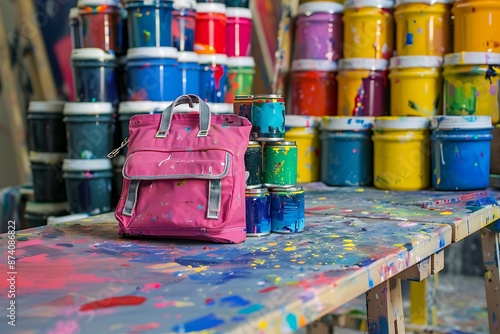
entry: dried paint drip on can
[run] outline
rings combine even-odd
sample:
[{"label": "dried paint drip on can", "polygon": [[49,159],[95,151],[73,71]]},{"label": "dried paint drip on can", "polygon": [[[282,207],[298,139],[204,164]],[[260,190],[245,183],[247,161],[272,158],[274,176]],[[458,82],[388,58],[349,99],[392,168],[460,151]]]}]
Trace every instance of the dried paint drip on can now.
[{"label": "dried paint drip on can", "polygon": [[305,227],[305,210],[304,191],[302,187],[294,187],[292,188],[274,188],[270,190],[271,196],[271,231],[274,233],[281,233],[285,234],[292,233],[298,233],[304,231]]},{"label": "dried paint drip on can", "polygon": [[253,95],[236,95],[234,99],[233,108],[235,116],[236,115],[247,118],[250,122],[251,121],[251,117],[252,105]]},{"label": "dried paint drip on can", "polygon": [[285,106],[283,97],[279,95],[254,95],[252,104],[251,119],[253,127],[252,128],[252,137],[257,140],[262,141],[279,141],[284,139],[285,133]]},{"label": "dried paint drip on can", "polygon": [[296,142],[288,141],[290,142],[275,142],[267,143],[264,147],[264,184],[268,187],[292,187],[296,185],[297,181],[297,158],[298,150]]},{"label": "dried paint drip on can", "polygon": [[262,160],[263,162],[262,149],[261,144],[255,141],[250,141],[244,157],[245,162],[246,176],[246,188],[259,188],[262,184]]},{"label": "dried paint drip on can", "polygon": [[270,234],[271,230],[271,221],[270,208],[271,198],[268,190],[264,188],[258,189],[247,189],[245,193],[246,211],[246,235],[249,236],[257,236],[256,237]]},{"label": "dried paint drip on can", "polygon": [[432,131],[431,139],[432,159],[432,184],[437,190],[454,191],[486,189],[489,185],[490,163],[490,145],[493,137],[491,133],[492,125],[490,116],[437,116],[432,119],[431,125]]}]

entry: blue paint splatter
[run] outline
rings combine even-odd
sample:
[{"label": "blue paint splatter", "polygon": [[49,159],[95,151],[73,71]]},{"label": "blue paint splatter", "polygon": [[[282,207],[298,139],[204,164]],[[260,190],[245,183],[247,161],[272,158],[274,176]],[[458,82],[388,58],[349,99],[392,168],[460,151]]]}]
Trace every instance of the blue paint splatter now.
[{"label": "blue paint splatter", "polygon": [[444,236],[445,235],[441,234],[440,235],[439,247],[441,248],[445,247],[445,241]]},{"label": "blue paint splatter", "polygon": [[222,298],[220,301],[223,306],[228,307],[240,307],[249,305],[250,303],[249,301],[244,299],[239,296],[227,296],[229,297]]},{"label": "blue paint splatter", "polygon": [[225,320],[217,318],[213,313],[205,316],[185,323],[181,325],[174,326],[173,331],[177,333],[183,333],[195,331],[200,331],[205,330],[219,326],[223,324]]},{"label": "blue paint splatter", "polygon": [[250,314],[258,311],[264,309],[264,306],[260,304],[255,304],[245,308],[238,311],[238,314]]},{"label": "blue paint splatter", "polygon": [[288,314],[286,318],[287,322],[291,329],[295,331],[298,330],[298,323],[297,318],[296,316],[292,314]]},{"label": "blue paint splatter", "polygon": [[242,316],[235,316],[230,319],[234,322],[241,322],[246,320],[246,318]]},{"label": "blue paint splatter", "polygon": [[406,45],[413,45],[413,34],[409,33],[407,33],[406,38],[406,42],[405,40]]},{"label": "blue paint splatter", "polygon": [[192,129],[190,127],[186,127],[185,130],[185,131],[189,131]]},{"label": "blue paint splatter", "polygon": [[369,288],[373,288],[374,286],[374,282],[372,278],[371,279],[370,271],[368,271],[368,280]]},{"label": "blue paint splatter", "polygon": [[203,210],[204,207],[200,204],[199,206],[198,204],[198,209],[201,210]]},{"label": "blue paint splatter", "polygon": [[74,246],[73,244],[65,243],[60,243],[55,245],[58,246],[69,248],[74,247]]}]

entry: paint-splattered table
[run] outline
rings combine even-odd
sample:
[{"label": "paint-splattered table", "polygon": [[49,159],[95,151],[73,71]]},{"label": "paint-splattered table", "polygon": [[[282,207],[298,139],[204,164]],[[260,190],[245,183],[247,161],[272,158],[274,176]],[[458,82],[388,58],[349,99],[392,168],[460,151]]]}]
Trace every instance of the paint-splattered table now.
[{"label": "paint-splattered table", "polygon": [[453,204],[445,208],[422,209],[418,202],[433,200],[440,196],[426,193],[409,193],[405,196],[371,189],[327,189],[317,185],[308,185],[307,206],[308,215],[306,231],[296,235],[277,235],[248,239],[245,243],[236,245],[220,245],[192,242],[122,239],[117,236],[117,225],[112,213],[74,222],[20,231],[16,235],[14,269],[8,267],[8,234],[1,235],[2,257],[0,268],[4,274],[15,270],[15,285],[4,279],[0,280],[1,295],[6,297],[10,289],[15,288],[15,299],[2,299],[1,309],[7,312],[6,301],[15,300],[16,328],[8,326],[6,316],[1,326],[3,333],[178,333],[197,331],[207,333],[282,333],[293,332],[354,298],[367,292],[369,324],[372,332],[391,332],[403,325],[400,279],[422,279],[443,267],[443,250],[461,230],[459,220],[468,221],[471,232],[492,222],[498,215],[476,225],[476,217],[494,209],[491,204],[468,206]]}]

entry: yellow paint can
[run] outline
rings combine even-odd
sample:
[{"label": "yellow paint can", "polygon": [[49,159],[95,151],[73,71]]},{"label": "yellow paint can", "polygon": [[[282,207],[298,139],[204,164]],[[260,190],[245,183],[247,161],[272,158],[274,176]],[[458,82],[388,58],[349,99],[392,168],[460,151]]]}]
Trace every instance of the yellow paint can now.
[{"label": "yellow paint can", "polygon": [[381,58],[388,59],[393,56],[394,48],[394,22],[392,13],[393,1],[389,0],[346,0],[343,19],[344,25],[344,58]]},{"label": "yellow paint can", "polygon": [[390,112],[391,116],[419,116],[428,117],[441,114],[442,98],[442,82],[441,69],[443,58],[438,56],[403,56],[392,58],[390,64],[390,72],[389,76],[391,89],[390,100]]},{"label": "yellow paint can", "polygon": [[320,149],[319,126],[321,119],[320,117],[307,116],[285,115],[285,129],[286,127],[285,138],[286,141],[295,141],[298,149],[297,172],[297,182],[302,183],[315,182],[320,180]]},{"label": "yellow paint can", "polygon": [[452,13],[454,16],[453,32],[454,40],[454,52],[500,52],[500,1],[496,0],[455,0],[452,9]]},{"label": "yellow paint can", "polygon": [[500,53],[470,52],[463,52],[446,55],[444,59],[444,69],[443,73],[444,83],[444,115],[474,115],[491,116],[493,125],[499,123],[499,86],[500,76],[498,72],[498,66],[500,66]]},{"label": "yellow paint can", "polygon": [[451,25],[451,6],[452,0],[397,0],[394,16],[396,27],[396,52],[398,56],[422,55],[437,56],[443,56],[448,53],[452,52]]},{"label": "yellow paint can", "polygon": [[385,190],[408,191],[412,191],[425,189],[430,186],[430,159],[429,118],[423,117],[401,117],[389,116],[375,118],[373,139],[374,145],[374,184],[376,188]]}]

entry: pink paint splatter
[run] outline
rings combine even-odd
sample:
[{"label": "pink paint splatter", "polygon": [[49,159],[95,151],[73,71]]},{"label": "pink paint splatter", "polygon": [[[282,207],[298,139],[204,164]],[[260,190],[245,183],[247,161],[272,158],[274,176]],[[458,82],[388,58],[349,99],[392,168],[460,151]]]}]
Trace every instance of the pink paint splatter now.
[{"label": "pink paint splatter", "polygon": [[57,321],[55,325],[55,328],[49,331],[48,333],[51,334],[70,334],[80,332],[80,330],[79,326],[77,322],[73,320],[68,320],[70,321]]},{"label": "pink paint splatter", "polygon": [[152,282],[154,283],[146,283],[142,289],[141,291],[145,291],[154,290],[159,288],[163,285],[162,284],[157,282]]},{"label": "pink paint splatter", "polygon": [[159,323],[155,322],[151,322],[151,323],[144,324],[134,325],[131,326],[131,330],[136,331],[144,331],[148,330],[157,329],[161,327]]}]

